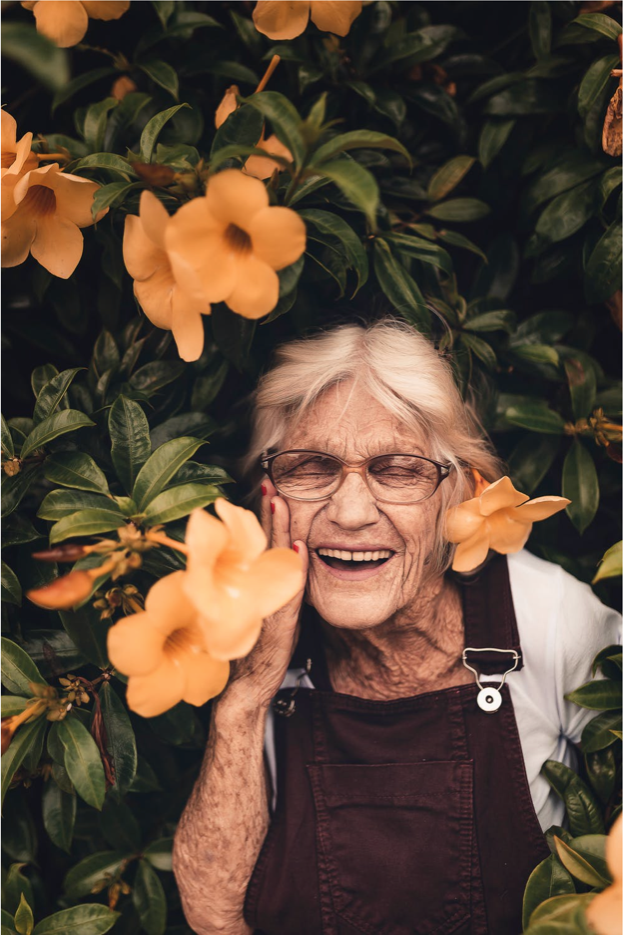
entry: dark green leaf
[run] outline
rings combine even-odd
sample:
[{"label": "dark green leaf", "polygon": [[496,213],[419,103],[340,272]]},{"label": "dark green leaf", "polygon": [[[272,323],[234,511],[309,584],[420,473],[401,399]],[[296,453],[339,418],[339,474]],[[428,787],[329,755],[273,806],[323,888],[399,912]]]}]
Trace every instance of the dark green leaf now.
[{"label": "dark green leaf", "polygon": [[22,935],[31,935],[34,924],[34,918],[32,910],[23,893],[20,895],[20,903],[16,911],[14,919],[16,930]]},{"label": "dark green leaf", "polygon": [[102,808],[106,791],[104,772],[99,751],[92,736],[79,720],[67,717],[65,719],[55,723],[58,737],[64,749],[64,766],[79,795],[90,805],[98,810]]},{"label": "dark green leaf", "polygon": [[593,710],[612,711],[620,711],[621,705],[621,684],[607,679],[600,679],[590,682],[567,694],[565,698],[582,707]]},{"label": "dark green leaf", "polygon": [[578,420],[589,416],[594,408],[596,393],[596,378],[594,368],[585,368],[580,360],[569,357],[564,360],[564,366],[567,377],[571,398],[574,418]]},{"label": "dark green leaf", "polygon": [[477,220],[487,216],[490,212],[489,206],[484,202],[475,198],[458,198],[437,204],[427,209],[426,213],[431,216],[439,220],[455,222],[468,222]]},{"label": "dark green leaf", "polygon": [[136,743],[133,729],[125,706],[109,683],[104,682],[99,692],[99,697],[103,715],[106,732],[108,752],[111,754],[115,773],[115,787],[122,796],[128,791],[136,775],[137,763],[137,754]]},{"label": "dark green leaf", "polygon": [[91,854],[77,863],[69,870],[64,879],[64,888],[66,896],[72,899],[78,899],[91,894],[94,888],[118,872],[125,856],[122,852],[112,851],[104,851]]},{"label": "dark green leaf", "polygon": [[337,238],[350,268],[354,268],[357,278],[357,288],[355,294],[364,285],[368,278],[368,259],[360,239],[353,229],[341,218],[332,212],[313,209],[299,211],[302,218],[322,233]]},{"label": "dark green leaf", "polygon": [[516,446],[507,459],[510,475],[516,489],[531,495],[537,488],[544,478],[551,467],[560,447],[560,436],[539,434],[535,436],[531,433],[526,435]]},{"label": "dark green leaf", "polygon": [[106,637],[110,622],[100,620],[98,612],[90,605],[85,605],[74,611],[60,611],[60,617],[65,630],[81,653],[92,663],[103,670],[108,664],[106,648]]},{"label": "dark green leaf", "polygon": [[0,762],[1,788],[0,807],[4,802],[5,796],[14,775],[31,751],[36,748],[41,741],[48,724],[44,716],[39,716],[33,720],[29,720],[20,726],[16,732],[7,751],[3,754]]},{"label": "dark green leaf", "polygon": [[552,87],[552,83],[547,81],[535,79],[528,79],[517,82],[510,87],[491,97],[487,102],[484,109],[489,116],[509,117],[514,116],[532,116],[536,114],[549,114],[558,112],[564,109],[564,98],[556,87]]},{"label": "dark green leaf", "polygon": [[[588,834],[604,834],[604,826],[600,807],[588,788],[575,772],[565,765],[559,762],[548,759],[541,769],[541,773],[564,803],[569,821],[569,829],[573,836]],[[559,856],[569,871],[574,873],[563,858],[559,850]]]},{"label": "dark green leaf", "polygon": [[591,455],[583,444],[578,438],[574,438],[563,465],[562,482],[562,495],[572,501],[566,508],[567,513],[579,533],[583,533],[593,520],[598,509],[600,496],[599,483],[594,461]]},{"label": "dark green leaf", "polygon": [[140,859],[132,893],[134,905],[140,917],[143,930],[149,935],[164,935],[167,918],[167,906],[166,899],[162,885],[156,873],[145,859]]},{"label": "dark green leaf", "polygon": [[502,330],[512,334],[516,325],[516,317],[514,311],[507,309],[500,309],[477,314],[467,319],[464,324],[464,328],[471,331],[482,332],[490,332]]},{"label": "dark green leaf", "polygon": [[37,478],[41,476],[41,468],[40,464],[28,464],[18,474],[11,477],[3,476],[1,488],[2,496],[2,516],[5,517],[14,511],[18,506],[32,484]]},{"label": "dark green leaf", "polygon": [[0,641],[2,646],[1,659],[1,681],[5,688],[13,694],[23,694],[29,697],[33,695],[29,686],[30,682],[46,685],[47,683],[27,653],[14,642],[3,636]]},{"label": "dark green leaf", "polygon": [[157,449],[163,443],[183,435],[206,439],[210,435],[219,427],[213,418],[198,411],[175,416],[158,425],[151,433],[152,450]]},{"label": "dark green leaf", "polygon": [[33,935],[104,935],[113,927],[120,916],[119,912],[114,911],[103,905],[86,903],[62,910],[49,916],[38,923],[33,930]]},{"label": "dark green leaf", "polygon": [[213,465],[206,465],[193,462],[186,462],[177,472],[168,484],[167,489],[183,484],[192,483],[214,485],[219,485],[235,482],[223,468]]},{"label": "dark green leaf", "polygon": [[[60,452],[47,458],[44,464],[44,475],[50,482],[63,486],[89,492],[108,494],[109,490],[105,475],[90,456],[79,452]],[[114,508],[111,502],[108,507]]]},{"label": "dark green leaf", "polygon": [[[211,366],[207,373],[203,374],[196,379],[194,383],[191,398],[191,405],[192,409],[202,413],[214,400],[220,391],[227,375],[229,368],[229,362],[223,359]],[[193,430],[192,434],[196,437],[203,437],[203,432],[196,432]]]},{"label": "dark green leaf", "polygon": [[408,234],[390,234],[385,238],[399,253],[408,255],[419,260],[420,262],[434,266],[442,270],[446,276],[451,277],[454,272],[453,264],[448,252],[438,245]]},{"label": "dark green leaf", "polygon": [[484,168],[487,168],[500,152],[508,139],[516,123],[515,119],[512,118],[508,119],[492,119],[484,122],[480,134],[478,147],[479,159]]},{"label": "dark green leaf", "polygon": [[65,402],[65,396],[75,376],[82,368],[75,368],[70,370],[66,370],[56,375],[46,384],[42,388],[38,395],[33,414],[33,420],[36,425],[44,419],[53,414],[58,407],[68,408]]},{"label": "dark green leaf", "polygon": [[52,114],[63,103],[79,91],[88,86],[105,77],[109,78],[117,73],[115,68],[110,67],[93,69],[72,79],[56,92],[53,98],[51,108]]},{"label": "dark green leaf", "polygon": [[148,77],[165,90],[169,92],[176,101],[179,100],[179,81],[177,73],[166,61],[159,60],[154,61],[139,63],[138,66]]},{"label": "dark green leaf", "polygon": [[598,59],[590,65],[580,85],[578,93],[578,112],[583,119],[585,119],[595,103],[599,100],[604,89],[614,80],[610,74],[611,70],[618,67],[618,55],[608,54]]},{"label": "dark green leaf", "polygon": [[486,262],[486,256],[481,249],[462,234],[452,231],[440,230],[438,233],[439,238],[450,245],[459,248],[465,249],[481,257]]},{"label": "dark green leaf", "polygon": [[144,510],[164,488],[177,471],[205,442],[201,439],[190,437],[180,437],[164,443],[150,456],[141,469],[138,475],[132,492],[132,496],[140,510]]},{"label": "dark green leaf", "polygon": [[581,229],[584,225],[594,214],[597,206],[596,195],[598,190],[594,180],[589,180],[573,189],[559,195],[547,206],[538,219],[535,229],[542,244],[546,245],[566,239]]},{"label": "dark green leaf", "polygon": [[11,459],[14,457],[14,444],[9,427],[3,415],[0,417],[1,421],[1,443],[2,453],[6,458]]},{"label": "dark green leaf", "polygon": [[375,273],[382,290],[397,311],[420,331],[427,333],[431,326],[431,317],[424,298],[417,285],[410,275],[394,257],[387,242],[378,237],[374,242],[374,263]]},{"label": "dark green leaf", "polygon": [[604,165],[602,161],[596,159],[583,150],[576,150],[572,149],[556,159],[555,164],[537,176],[528,189],[525,196],[525,212],[531,212],[540,204],[570,189],[574,188],[603,171]]},{"label": "dark green leaf", "polygon": [[183,108],[189,108],[190,104],[182,103],[161,112],[157,114],[149,120],[142,132],[140,140],[140,151],[141,161],[147,163],[151,162],[155,145],[159,135],[166,123]]},{"label": "dark green leaf", "polygon": [[50,531],[50,544],[55,544],[71,537],[89,536],[111,531],[116,529],[124,524],[124,517],[118,509],[114,509],[114,504],[110,503],[112,507],[104,509],[84,509],[65,516],[54,524]]},{"label": "dark green leaf", "polygon": [[617,21],[606,15],[601,13],[581,14],[573,20],[571,25],[576,24],[596,31],[608,38],[616,42],[622,31],[622,27]]},{"label": "dark green leaf", "polygon": [[312,155],[310,165],[316,167],[342,153],[352,149],[386,149],[401,153],[411,164],[411,157],[408,151],[398,140],[385,134],[369,130],[358,130],[339,134],[319,147]]},{"label": "dark green leaf", "polygon": [[263,119],[261,112],[250,106],[244,105],[233,112],[218,129],[213,140],[211,151],[211,158],[221,150],[232,146],[241,147],[255,147],[262,133]]},{"label": "dark green leaf", "polygon": [[111,439],[111,455],[115,469],[128,494],[131,493],[139,471],[151,453],[151,443],[147,419],[139,403],[120,395],[111,408],[108,425]]},{"label": "dark green leaf", "polygon": [[542,59],[548,57],[551,51],[552,33],[552,17],[549,3],[544,0],[535,0],[530,4],[529,17],[529,30],[533,53],[537,59]]},{"label": "dark green leaf", "polygon": [[428,61],[440,54],[453,39],[460,38],[464,35],[462,31],[456,27],[448,25],[431,25],[406,34],[397,40],[389,41],[384,49],[376,58],[367,72],[373,73],[382,69],[395,62],[401,62],[404,68],[423,62]]},{"label": "dark green leaf", "polygon": [[247,98],[245,102],[255,108],[266,118],[270,121],[274,132],[278,139],[285,145],[292,155],[294,163],[297,167],[301,166],[305,157],[306,148],[301,132],[301,119],[293,104],[282,94],[272,91],[264,91]]},{"label": "dark green leaf", "polygon": [[429,201],[437,201],[443,198],[453,190],[467,174],[476,160],[473,156],[461,155],[452,158],[437,170],[432,177],[428,185],[427,194]]},{"label": "dark green leaf", "polygon": [[565,422],[560,415],[549,408],[546,403],[536,401],[533,403],[510,406],[504,413],[505,417],[509,422],[532,431],[548,434],[560,435],[564,433]]},{"label": "dark green leaf", "polygon": [[98,823],[102,836],[110,846],[118,850],[130,853],[138,853],[141,849],[141,830],[132,808],[123,800],[108,796],[98,817]]},{"label": "dark green leaf", "polygon": [[152,525],[165,524],[188,515],[195,509],[204,507],[222,495],[220,490],[216,487],[195,483],[187,483],[164,491],[152,500],[145,511],[145,523]]},{"label": "dark green leaf", "polygon": [[70,75],[67,51],[58,47],[32,25],[19,22],[3,22],[3,45],[2,54],[23,67],[52,91],[57,91],[67,85]]},{"label": "dark green leaf", "polygon": [[113,109],[118,106],[120,102],[116,98],[108,97],[101,101],[93,104],[89,106],[86,112],[83,128],[83,134],[85,142],[92,152],[99,153],[104,147],[104,136],[105,136],[109,112]]},{"label": "dark green leaf", "polygon": [[318,174],[334,182],[346,198],[359,208],[365,215],[371,227],[375,229],[379,195],[378,186],[374,177],[369,171],[350,158],[345,158],[336,161],[325,163],[317,169]]},{"label": "dark green leaf", "polygon": [[1,600],[5,602],[21,606],[22,600],[22,589],[18,578],[14,571],[2,560],[1,567]]},{"label": "dark green leaf", "polygon": [[[57,489],[49,492],[44,499],[36,516],[47,520],[56,521],[79,510],[90,509],[115,509],[114,501],[98,494]],[[122,514],[119,522],[123,521]]]},{"label": "dark green leaf", "polygon": [[497,359],[495,353],[489,344],[483,340],[471,334],[463,332],[461,335],[461,343],[479,359],[485,366],[489,370],[495,372],[497,368]]},{"label": "dark green leaf", "polygon": [[143,856],[154,868],[163,871],[172,871],[172,856],[173,838],[169,837],[156,840],[143,849]]},{"label": "dark green leaf", "polygon": [[601,889],[608,885],[609,881],[596,871],[590,862],[582,855],[576,852],[571,844],[568,844],[557,837],[556,842],[557,852],[561,861],[572,876],[591,887],[597,887]]},{"label": "dark green leaf", "polygon": [[113,153],[102,152],[88,155],[84,157],[75,165],[74,170],[76,172],[81,169],[94,168],[101,168],[117,172],[123,176],[127,181],[131,177],[136,179],[136,173],[128,161],[123,157]]},{"label": "dark green leaf", "polygon": [[154,394],[160,389],[176,380],[184,371],[186,365],[181,361],[152,361],[139,368],[132,376],[130,380],[131,386],[150,396]]},{"label": "dark green leaf", "polygon": [[586,263],[584,287],[587,301],[591,303],[603,302],[615,293],[620,286],[621,274],[621,225],[619,221],[615,221],[600,238]]},{"label": "dark green leaf", "polygon": [[34,428],[24,443],[21,453],[21,458],[25,458],[35,450],[43,447],[55,438],[83,427],[93,426],[95,424],[83,413],[76,410],[66,409],[47,417]]},{"label": "dark green leaf", "polygon": [[64,792],[55,782],[49,781],[44,784],[41,803],[43,821],[47,834],[55,845],[70,854],[77,807],[77,798],[75,794]]}]

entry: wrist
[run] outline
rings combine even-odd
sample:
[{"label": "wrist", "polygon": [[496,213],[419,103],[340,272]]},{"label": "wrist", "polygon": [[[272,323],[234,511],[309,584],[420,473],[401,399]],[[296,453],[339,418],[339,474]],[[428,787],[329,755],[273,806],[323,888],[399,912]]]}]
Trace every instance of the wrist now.
[{"label": "wrist", "polygon": [[260,721],[264,721],[270,704],[271,698],[260,699],[257,694],[251,690],[246,680],[239,680],[230,683],[215,702],[215,716],[218,721],[243,721],[247,724]]}]

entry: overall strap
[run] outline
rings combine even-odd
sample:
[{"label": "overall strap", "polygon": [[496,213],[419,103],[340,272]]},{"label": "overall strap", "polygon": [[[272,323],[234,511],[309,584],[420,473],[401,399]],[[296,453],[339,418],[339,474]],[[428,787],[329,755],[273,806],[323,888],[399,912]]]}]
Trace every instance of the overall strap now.
[{"label": "overall strap", "polygon": [[[459,580],[463,591],[466,660],[470,665],[474,664],[482,674],[493,675],[509,669],[517,659],[515,670],[522,668],[523,662],[509,576],[507,556],[495,554],[482,569],[470,576],[462,575]],[[494,649],[507,652],[495,652]]]}]

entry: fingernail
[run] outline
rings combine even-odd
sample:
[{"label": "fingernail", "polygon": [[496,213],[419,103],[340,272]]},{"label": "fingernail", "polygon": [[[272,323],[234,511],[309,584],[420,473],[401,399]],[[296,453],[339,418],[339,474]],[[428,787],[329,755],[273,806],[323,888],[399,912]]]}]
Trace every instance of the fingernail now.
[{"label": "fingernail", "polygon": [[295,552],[299,553],[299,545],[295,543],[294,543],[292,547]]},{"label": "fingernail", "polygon": [[270,506],[272,515],[273,514],[275,513],[275,503],[271,501]]},{"label": "fingernail", "polygon": [[266,485],[262,484],[261,486],[261,490],[262,496],[265,496],[267,493],[267,489]]}]

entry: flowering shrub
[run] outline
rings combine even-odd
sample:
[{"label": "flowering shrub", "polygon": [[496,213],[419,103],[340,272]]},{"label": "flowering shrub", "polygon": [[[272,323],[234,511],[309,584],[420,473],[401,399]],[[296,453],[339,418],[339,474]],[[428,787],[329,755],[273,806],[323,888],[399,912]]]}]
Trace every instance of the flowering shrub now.
[{"label": "flowering shrub", "polygon": [[[621,410],[618,351],[621,324],[620,175],[620,36],[617,4],[481,4],[318,2],[235,4],[159,0],[149,3],[38,0],[8,7],[3,22],[7,104],[2,113],[2,264],[4,268],[5,415],[2,419],[3,611],[3,925],[20,935],[50,931],[187,933],[171,871],[171,838],[201,764],[212,699],[227,683],[230,661],[248,653],[263,620],[300,588],[300,559],[289,550],[269,549],[256,517],[240,505],[249,491],[234,468],[246,442],[246,413],[240,405],[278,342],[347,320],[391,311],[425,334],[451,363],[459,386],[507,463],[507,481],[489,487],[477,477],[474,498],[456,509],[448,535],[458,543],[456,563],[473,564],[489,546],[512,552],[524,545],[593,585],[604,602],[616,605],[621,562],[619,515]],[[611,646],[596,661],[606,678],[571,699],[598,712],[583,736],[581,776],[549,762],[543,771],[575,817],[569,832],[551,831],[552,858],[527,881],[525,927],[584,914],[593,888],[605,891],[594,911],[613,902],[602,850],[619,805],[616,777],[620,766],[620,654]],[[543,904],[544,893],[568,902]]]}]

